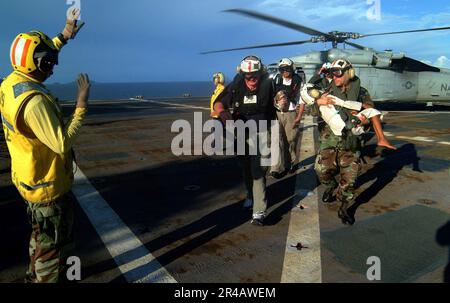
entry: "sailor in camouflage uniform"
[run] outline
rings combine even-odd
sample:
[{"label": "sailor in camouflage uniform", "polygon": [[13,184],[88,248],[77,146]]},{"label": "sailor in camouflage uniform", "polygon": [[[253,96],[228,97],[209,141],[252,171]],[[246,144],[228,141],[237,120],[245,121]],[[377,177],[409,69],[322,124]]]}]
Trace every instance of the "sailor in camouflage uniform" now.
[{"label": "sailor in camouflage uniform", "polygon": [[[360,136],[354,135],[350,129],[359,124],[369,122],[356,119],[353,113],[348,109],[334,105],[346,124],[341,137],[334,134],[329,125],[325,123],[320,123],[319,128],[320,136],[319,138],[320,146],[317,158],[315,164],[315,170],[320,181],[326,188],[322,200],[326,203],[334,201],[334,192],[337,187],[336,198],[341,204],[338,215],[344,224],[353,224],[355,220],[353,216],[348,214],[347,210],[349,205],[353,203],[355,198],[355,183],[361,168],[360,160],[361,140]],[[354,71],[349,61],[340,59],[333,62],[332,66],[333,76],[333,80],[328,88],[329,94],[344,100],[358,101],[362,103],[363,108],[373,107],[373,103],[367,90],[360,86],[360,80],[354,75]],[[334,104],[331,98],[325,93],[321,98],[316,101],[316,106]],[[335,178],[339,174],[339,183]]]}]

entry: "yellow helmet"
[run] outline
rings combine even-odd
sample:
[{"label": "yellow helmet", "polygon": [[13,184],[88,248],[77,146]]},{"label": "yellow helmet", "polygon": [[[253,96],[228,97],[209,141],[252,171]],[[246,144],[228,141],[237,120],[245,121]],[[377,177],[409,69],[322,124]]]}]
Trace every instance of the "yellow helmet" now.
[{"label": "yellow helmet", "polygon": [[225,83],[225,78],[223,73],[221,72],[216,72],[218,73],[214,73],[213,76],[213,80],[214,82],[216,78],[218,79],[218,83],[223,84]]},{"label": "yellow helmet", "polygon": [[13,42],[10,51],[10,58],[13,69],[26,74],[32,73],[38,69],[45,72],[52,69],[54,64],[58,64],[58,51],[49,37],[43,33],[38,31],[32,31],[27,33],[20,33]]}]

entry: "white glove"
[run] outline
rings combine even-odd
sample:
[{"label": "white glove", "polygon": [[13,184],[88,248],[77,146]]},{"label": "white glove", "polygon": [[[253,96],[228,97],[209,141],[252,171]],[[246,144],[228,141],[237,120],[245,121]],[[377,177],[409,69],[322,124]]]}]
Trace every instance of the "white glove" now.
[{"label": "white glove", "polygon": [[79,22],[81,23],[77,24],[77,20],[80,14],[80,9],[78,9],[74,7],[68,12],[67,17],[65,28],[63,29],[62,34],[66,40],[73,39],[74,39],[80,29],[84,26],[84,22]]}]

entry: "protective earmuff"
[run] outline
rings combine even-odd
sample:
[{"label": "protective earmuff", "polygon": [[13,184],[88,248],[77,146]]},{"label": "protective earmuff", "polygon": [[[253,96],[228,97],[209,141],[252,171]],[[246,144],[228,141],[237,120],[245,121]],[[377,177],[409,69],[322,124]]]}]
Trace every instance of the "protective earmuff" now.
[{"label": "protective earmuff", "polygon": [[355,78],[355,72],[354,68],[350,65],[351,66],[348,66],[342,70],[343,73],[347,73],[349,80],[351,80]]},{"label": "protective earmuff", "polygon": [[356,75],[355,76],[355,71],[353,67],[350,67],[348,71],[349,78],[350,80],[354,79]]},{"label": "protective earmuff", "polygon": [[332,71],[334,70],[332,69],[339,69],[343,72],[348,72],[347,74],[350,80],[355,78],[355,71],[351,63],[351,62],[346,59],[338,59],[334,61],[333,62],[329,70]]}]

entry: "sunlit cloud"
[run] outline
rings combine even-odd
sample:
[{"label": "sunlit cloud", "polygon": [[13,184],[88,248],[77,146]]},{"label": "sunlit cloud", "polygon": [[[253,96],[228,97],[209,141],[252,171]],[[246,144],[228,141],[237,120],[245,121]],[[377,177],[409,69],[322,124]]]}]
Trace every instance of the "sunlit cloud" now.
[{"label": "sunlit cloud", "polygon": [[435,66],[440,67],[446,68],[450,68],[450,59],[445,56],[440,56],[434,63]]}]

